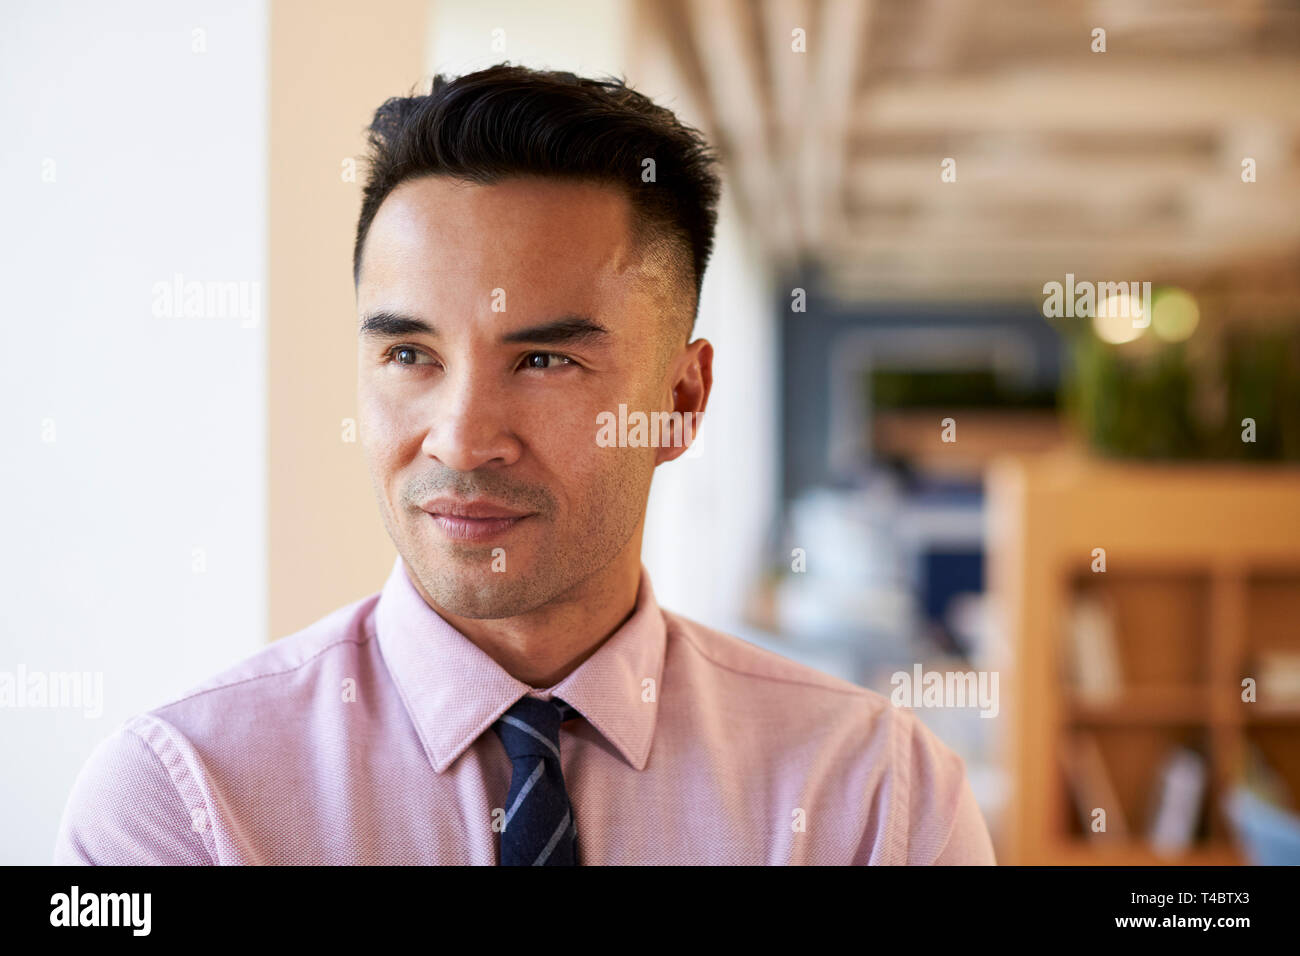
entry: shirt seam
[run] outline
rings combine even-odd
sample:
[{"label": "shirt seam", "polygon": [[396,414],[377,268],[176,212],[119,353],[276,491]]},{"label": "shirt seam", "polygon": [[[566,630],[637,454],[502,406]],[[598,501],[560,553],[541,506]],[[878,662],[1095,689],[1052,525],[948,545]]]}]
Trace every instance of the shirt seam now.
[{"label": "shirt seam", "polygon": [[896,723],[907,722],[907,739],[904,759],[900,762],[897,747],[897,735],[894,735],[895,752],[891,755],[894,772],[899,772],[901,762],[901,773],[905,783],[902,804],[897,813],[891,814],[891,823],[895,823],[899,815],[903,816],[903,830],[905,847],[903,865],[911,865],[912,841],[911,822],[912,788],[913,780],[911,760],[916,719],[914,715],[905,715],[911,720],[906,720],[897,707],[893,709]]},{"label": "shirt seam", "polygon": [[[175,779],[170,769],[148,740],[129,726],[122,729],[139,740],[148,751],[156,763],[163,771],[176,794],[178,800],[185,809],[191,809],[184,796],[179,784]],[[215,847],[208,846],[209,833],[205,832],[201,837],[205,852],[211,865],[220,865],[215,852]],[[210,809],[205,804],[204,811],[210,819],[212,815]]]},{"label": "shirt seam", "polygon": [[968,784],[964,760],[957,754],[950,751],[951,755],[960,765],[960,773],[956,778],[960,782],[957,788],[957,796],[953,811],[948,821],[947,833],[943,842],[930,864],[934,865],[947,849],[956,832],[957,814],[961,807],[964,797],[964,789]]},{"label": "shirt seam", "polygon": [[949,828],[947,836],[939,850],[936,853],[929,865],[937,865],[937,861],[941,858],[951,842],[955,829],[955,817]]},{"label": "shirt seam", "polygon": [[350,637],[343,637],[333,641],[320,649],[309,657],[281,670],[258,674],[225,683],[212,687],[199,689],[183,695],[155,708],[153,712],[158,712],[207,694],[232,688],[248,683],[270,677],[282,676],[298,670],[306,666],[323,654],[344,643],[352,643],[360,647],[371,640],[368,634],[363,641]]},{"label": "shirt seam", "polygon": [[[911,848],[911,816],[910,812],[911,802],[911,787],[913,762],[911,758],[916,746],[918,728],[924,728],[923,722],[913,713],[908,712],[909,738],[907,750],[908,758],[905,762],[908,779],[908,853],[910,858]],[[951,841],[956,830],[956,812],[947,819],[947,828],[945,837],[933,857],[922,865],[932,866],[941,857]],[[941,751],[936,755],[942,760],[945,754]],[[952,757],[960,761],[960,756],[951,753]],[[961,779],[965,779],[963,765]],[[960,804],[960,791],[957,799]],[[942,745],[942,741],[937,742]]]},{"label": "shirt seam", "polygon": [[[820,683],[781,676],[756,673],[733,666],[715,657],[695,640],[694,636],[684,629],[678,629],[679,635],[702,656],[715,666],[733,673],[759,680],[765,680],[816,689],[851,697],[861,697],[869,703],[872,699],[868,689],[857,687],[841,688]],[[766,649],[751,645],[761,652]]]}]

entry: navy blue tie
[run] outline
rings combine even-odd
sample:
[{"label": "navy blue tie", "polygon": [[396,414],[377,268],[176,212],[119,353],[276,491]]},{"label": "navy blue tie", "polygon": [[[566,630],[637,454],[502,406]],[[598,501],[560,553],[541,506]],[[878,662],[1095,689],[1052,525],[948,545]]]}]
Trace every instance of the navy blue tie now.
[{"label": "navy blue tie", "polygon": [[578,716],[578,712],[557,697],[548,701],[526,696],[517,701],[493,726],[511,760],[512,776],[506,803],[499,858],[502,866],[577,866],[576,839],[576,822],[563,780],[560,759],[559,732],[562,721]]}]

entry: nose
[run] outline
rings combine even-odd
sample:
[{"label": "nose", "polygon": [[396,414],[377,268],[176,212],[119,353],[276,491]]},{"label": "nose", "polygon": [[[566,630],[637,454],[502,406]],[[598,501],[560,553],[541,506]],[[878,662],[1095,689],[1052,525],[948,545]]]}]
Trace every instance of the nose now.
[{"label": "nose", "polygon": [[490,377],[463,366],[458,372],[448,374],[435,390],[432,399],[432,417],[422,445],[423,453],[455,471],[469,471],[489,465],[506,466],[518,460],[523,448],[510,423],[512,404],[506,401],[501,389]]}]

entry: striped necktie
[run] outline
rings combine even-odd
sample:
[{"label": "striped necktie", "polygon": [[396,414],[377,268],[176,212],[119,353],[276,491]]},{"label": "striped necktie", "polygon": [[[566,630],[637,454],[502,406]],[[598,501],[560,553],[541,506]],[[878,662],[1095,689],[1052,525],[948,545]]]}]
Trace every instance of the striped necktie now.
[{"label": "striped necktie", "polygon": [[505,804],[505,816],[500,845],[500,866],[577,866],[576,822],[563,780],[560,761],[559,730],[563,721],[580,715],[559,697],[548,701],[526,696],[516,702],[492,727],[504,745],[512,766],[511,781]]}]

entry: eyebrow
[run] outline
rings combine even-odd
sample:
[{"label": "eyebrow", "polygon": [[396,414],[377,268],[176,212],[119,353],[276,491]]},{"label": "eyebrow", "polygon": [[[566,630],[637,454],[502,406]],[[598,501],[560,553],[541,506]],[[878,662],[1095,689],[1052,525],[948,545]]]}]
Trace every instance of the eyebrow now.
[{"label": "eyebrow", "polygon": [[[501,337],[501,344],[527,344],[562,345],[596,344],[610,334],[609,329],[586,316],[568,314],[551,321],[507,333]],[[380,309],[363,317],[359,331],[362,336],[385,338],[421,334],[437,337],[437,327],[414,316]]]}]

